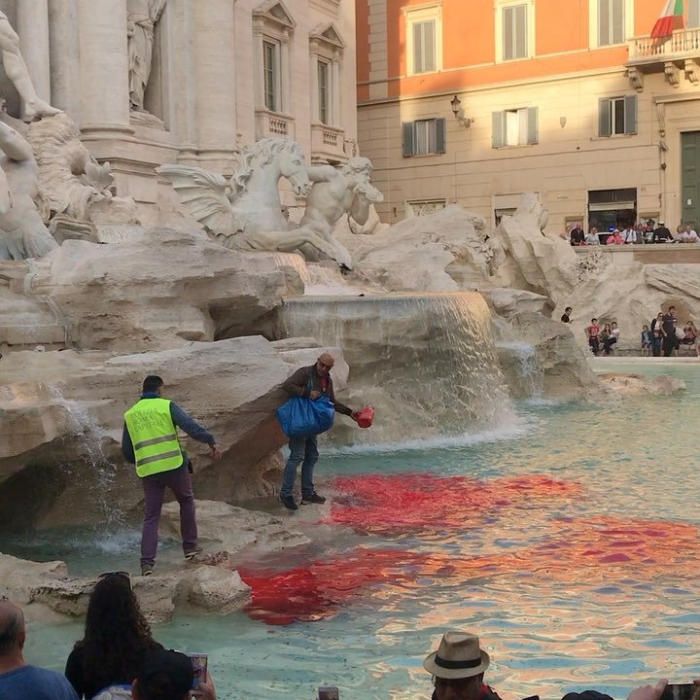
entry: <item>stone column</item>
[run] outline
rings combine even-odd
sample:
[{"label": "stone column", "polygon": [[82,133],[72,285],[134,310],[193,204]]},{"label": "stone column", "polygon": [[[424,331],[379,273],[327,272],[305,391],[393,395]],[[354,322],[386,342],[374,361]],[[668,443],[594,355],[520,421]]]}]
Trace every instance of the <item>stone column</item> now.
[{"label": "stone column", "polygon": [[49,42],[49,17],[47,0],[17,0],[17,31],[20,41],[20,48],[36,91],[39,97],[47,102],[51,102],[50,61]]},{"label": "stone column", "polygon": [[81,106],[80,81],[80,54],[78,24],[78,0],[49,0],[50,63],[51,67],[51,93],[53,105],[67,112],[79,125]]},{"label": "stone column", "polygon": [[129,123],[128,57],[127,38],[127,13],[126,0],[78,0],[80,44],[80,72],[82,93],[81,108],[83,132],[102,132],[106,137],[111,132],[132,132]]},{"label": "stone column", "polygon": [[205,168],[228,170],[236,147],[237,124],[236,118],[235,31],[235,3],[230,0],[207,0],[203,2],[192,3],[194,26],[192,40],[195,59],[197,106],[198,148],[200,161]]}]

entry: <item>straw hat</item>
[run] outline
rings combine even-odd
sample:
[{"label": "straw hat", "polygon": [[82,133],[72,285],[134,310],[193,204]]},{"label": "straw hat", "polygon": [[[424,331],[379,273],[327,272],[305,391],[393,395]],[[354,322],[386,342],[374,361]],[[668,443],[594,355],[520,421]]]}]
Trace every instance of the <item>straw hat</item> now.
[{"label": "straw hat", "polygon": [[433,675],[440,678],[451,679],[469,678],[481,674],[488,668],[490,661],[489,655],[484,651],[480,649],[478,637],[468,633],[452,631],[444,634],[437,651],[427,656],[423,663],[424,668]]}]

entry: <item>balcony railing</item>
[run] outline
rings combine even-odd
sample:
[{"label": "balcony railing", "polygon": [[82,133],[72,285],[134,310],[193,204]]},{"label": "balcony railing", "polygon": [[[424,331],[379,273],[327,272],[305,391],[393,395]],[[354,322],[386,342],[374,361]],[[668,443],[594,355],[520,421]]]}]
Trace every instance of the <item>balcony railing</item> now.
[{"label": "balcony railing", "polygon": [[268,137],[280,136],[292,138],[295,138],[294,118],[289,115],[269,111],[261,108],[256,109],[256,138],[260,139]]},{"label": "balcony railing", "polygon": [[634,38],[629,44],[629,63],[635,64],[654,63],[696,57],[700,56],[700,27],[675,31],[671,37],[662,41],[648,37],[642,37]]},{"label": "balcony railing", "polygon": [[344,148],[345,144],[345,133],[343,129],[316,123],[311,125],[311,158],[313,162],[338,161],[344,161],[348,158]]}]

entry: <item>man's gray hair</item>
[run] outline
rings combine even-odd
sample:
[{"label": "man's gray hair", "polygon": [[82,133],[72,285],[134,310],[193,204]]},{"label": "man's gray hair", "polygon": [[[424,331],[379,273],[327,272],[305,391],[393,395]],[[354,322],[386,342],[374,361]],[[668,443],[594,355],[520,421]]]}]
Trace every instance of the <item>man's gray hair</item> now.
[{"label": "man's gray hair", "polygon": [[0,599],[0,656],[4,656],[13,651],[19,646],[24,628],[24,617],[21,609],[8,601]]}]

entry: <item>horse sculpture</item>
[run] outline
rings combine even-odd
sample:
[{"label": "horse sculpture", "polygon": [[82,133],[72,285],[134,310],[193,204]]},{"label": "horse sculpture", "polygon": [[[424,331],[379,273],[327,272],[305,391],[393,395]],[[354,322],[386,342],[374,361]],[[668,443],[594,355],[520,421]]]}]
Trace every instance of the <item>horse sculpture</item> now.
[{"label": "horse sculpture", "polygon": [[255,235],[259,232],[284,231],[290,226],[283,215],[278,186],[279,181],[283,176],[289,180],[296,196],[304,196],[311,187],[304,162],[303,154],[298,144],[286,138],[274,137],[264,139],[244,149],[240,155],[239,165],[230,180],[221,175],[209,172],[201,168],[182,165],[163,165],[155,170],[165,176],[171,183],[191,215],[215,235],[229,236],[242,233]]},{"label": "horse sculpture", "polygon": [[312,186],[300,146],[287,138],[275,137],[263,139],[244,149],[240,155],[238,167],[230,179],[200,168],[181,165],[163,165],[155,170],[170,181],[188,211],[217,240],[227,248],[289,252],[301,252],[309,247],[317,251],[321,256],[335,260],[340,266],[351,267],[350,255],[344,247],[308,228],[291,228],[282,211],[278,182],[283,176],[289,180],[297,197],[308,195]]}]

